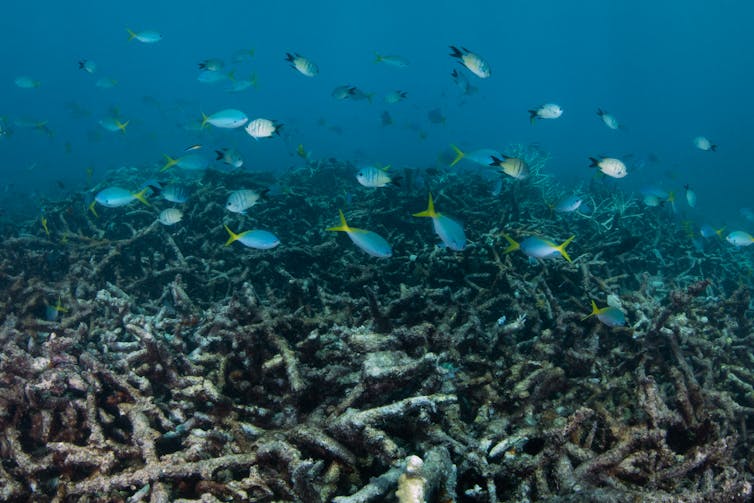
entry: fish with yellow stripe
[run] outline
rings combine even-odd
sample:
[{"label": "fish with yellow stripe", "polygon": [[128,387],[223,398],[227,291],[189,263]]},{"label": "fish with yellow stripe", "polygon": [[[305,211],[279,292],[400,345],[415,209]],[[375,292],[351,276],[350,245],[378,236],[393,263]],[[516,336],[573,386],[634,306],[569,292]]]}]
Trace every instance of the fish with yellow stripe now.
[{"label": "fish with yellow stripe", "polygon": [[387,258],[392,256],[392,251],[391,247],[387,241],[379,235],[374,232],[368,230],[350,227],[347,223],[342,210],[339,209],[340,225],[335,227],[330,227],[326,229],[327,231],[338,232],[345,232],[354,244],[370,255],[379,258]]},{"label": "fish with yellow stripe", "polygon": [[533,258],[546,259],[554,258],[560,254],[567,262],[573,262],[566,251],[566,248],[576,236],[572,236],[559,245],[551,241],[539,237],[533,236],[528,237],[519,243],[503,232],[503,236],[509,244],[503,252],[506,254],[520,249],[525,255]]}]

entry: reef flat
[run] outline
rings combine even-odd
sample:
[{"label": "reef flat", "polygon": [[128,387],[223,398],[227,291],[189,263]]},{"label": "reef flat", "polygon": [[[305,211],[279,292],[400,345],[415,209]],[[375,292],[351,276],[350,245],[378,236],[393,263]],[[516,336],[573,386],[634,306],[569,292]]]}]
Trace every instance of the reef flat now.
[{"label": "reef flat", "polygon": [[[81,196],[48,204],[48,234],[37,221],[5,225],[0,251],[0,384],[0,499],[4,501],[124,501],[179,502],[250,501],[357,502],[380,501],[742,501],[751,498],[754,386],[750,255],[715,241],[700,251],[667,208],[646,208],[610,184],[595,182],[586,190],[593,209],[589,214],[559,215],[542,202],[557,200],[560,188],[529,159],[534,176],[505,183],[497,196],[490,195],[488,179],[470,170],[414,170],[400,186],[350,197],[354,167],[334,159],[309,162],[276,180],[282,188],[243,215],[229,214],[223,204],[231,187],[265,188],[262,174],[204,174],[177,226],[162,226],[156,219],[164,200],[88,212]],[[424,208],[430,187],[439,206],[462,221],[470,241],[461,253],[440,247],[426,220],[410,216]],[[340,235],[324,231],[336,223],[340,208],[354,224],[380,232],[394,247],[390,259],[370,258]],[[504,232],[519,239],[534,234],[559,242],[576,235],[568,250],[572,260],[529,260],[521,253],[505,254]],[[237,231],[261,226],[279,235],[282,245],[269,251],[226,245],[225,224]],[[592,299],[602,307],[608,298],[626,314],[627,325],[611,327],[588,315]],[[122,169],[108,183],[138,178]]]}]

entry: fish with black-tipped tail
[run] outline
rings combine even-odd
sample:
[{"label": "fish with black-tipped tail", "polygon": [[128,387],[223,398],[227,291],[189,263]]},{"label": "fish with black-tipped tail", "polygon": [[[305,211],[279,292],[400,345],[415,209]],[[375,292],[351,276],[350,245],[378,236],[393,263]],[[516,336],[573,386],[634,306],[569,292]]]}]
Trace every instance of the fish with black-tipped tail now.
[{"label": "fish with black-tipped tail", "polygon": [[485,79],[491,77],[491,69],[487,61],[480,56],[463,47],[460,49],[454,46],[449,46],[451,50],[450,56],[456,58],[458,62],[480,78]]}]

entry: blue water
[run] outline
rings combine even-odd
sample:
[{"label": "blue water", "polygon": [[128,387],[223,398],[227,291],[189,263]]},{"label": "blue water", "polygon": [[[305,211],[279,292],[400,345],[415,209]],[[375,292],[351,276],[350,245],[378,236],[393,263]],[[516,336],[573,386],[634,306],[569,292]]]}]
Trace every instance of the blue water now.
[{"label": "blue water", "polygon": [[[726,224],[753,230],[738,214],[738,208],[754,205],[751,197],[754,118],[750,106],[754,77],[754,35],[750,28],[754,5],[741,1],[628,2],[616,1],[397,2],[392,0],[367,2],[145,2],[16,2],[3,6],[0,28],[3,44],[0,115],[8,121],[45,119],[54,136],[12,125],[14,135],[0,139],[2,179],[0,205],[36,216],[45,197],[62,197],[100,181],[108,171],[128,164],[141,167],[147,179],[162,162],[162,153],[177,155],[191,143],[240,149],[250,170],[284,170],[296,163],[295,148],[301,142],[317,158],[329,157],[402,166],[433,166],[451,142],[469,150],[537,142],[553,154],[546,170],[567,186],[590,181],[587,157],[601,155],[647,157],[653,153],[659,161],[631,170],[624,180],[607,180],[618,190],[633,191],[652,183],[682,195],[684,183],[692,184],[700,198],[697,208],[682,210],[699,223]],[[227,107],[240,108],[252,118],[265,117],[284,122],[284,138],[256,142],[240,130],[185,131],[179,125]],[[210,85],[197,82],[197,63],[208,58],[222,58],[239,78],[257,74],[259,86],[239,94],[226,93],[224,83]],[[492,68],[492,77],[481,81],[449,57],[449,45],[463,46],[484,57]],[[350,83],[375,95],[374,102],[340,102],[330,97],[333,87]],[[320,75],[310,79],[289,68],[284,53],[297,51],[319,65]],[[565,111],[560,119],[529,124],[527,110],[547,102],[559,103]],[[97,124],[114,106],[129,124],[126,134],[107,132]],[[464,72],[480,92],[463,98],[449,76],[454,67]],[[154,45],[129,41],[126,30],[158,30],[164,39]],[[411,65],[402,69],[374,63],[374,52],[404,56]],[[627,129],[613,132],[595,114],[598,107],[613,113]],[[692,138],[702,134],[720,146],[717,153],[694,149]],[[384,104],[383,94],[398,89],[408,92],[408,100],[394,105]],[[24,74],[42,82],[38,89],[18,89],[13,79]],[[231,64],[234,52],[253,48],[256,54],[245,63]],[[426,112],[439,107],[447,118],[445,124],[430,124]],[[77,69],[81,58],[94,60],[98,70],[93,76]],[[102,90],[94,85],[101,76],[117,79],[117,87]],[[379,117],[388,109],[395,124],[383,128]],[[94,179],[87,182],[86,167],[94,167]],[[72,105],[88,112],[88,116],[71,113]]]}]

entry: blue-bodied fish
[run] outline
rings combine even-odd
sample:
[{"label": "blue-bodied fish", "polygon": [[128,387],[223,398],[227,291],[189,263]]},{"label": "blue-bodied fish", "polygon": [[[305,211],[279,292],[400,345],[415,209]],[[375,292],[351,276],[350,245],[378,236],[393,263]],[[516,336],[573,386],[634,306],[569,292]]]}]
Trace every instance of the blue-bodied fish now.
[{"label": "blue-bodied fish", "polygon": [[247,210],[256,204],[267,191],[268,190],[263,191],[260,193],[250,189],[242,189],[231,192],[226,202],[226,209],[235,213],[246,214]]},{"label": "blue-bodied fish", "polygon": [[458,49],[456,46],[449,46],[452,52],[451,52],[450,56],[456,58],[458,62],[467,68],[474,74],[480,78],[485,79],[491,76],[491,69],[486,60],[465,48]]},{"label": "blue-bodied fish", "polygon": [[303,75],[309,77],[315,77],[319,72],[318,66],[307,58],[297,53],[286,53],[286,61],[290,63],[292,68],[293,68]]},{"label": "blue-bodied fish", "polygon": [[188,186],[179,184],[169,184],[162,189],[159,193],[164,199],[170,202],[181,204],[185,203],[189,199],[191,192],[190,188]]},{"label": "blue-bodied fish", "polygon": [[341,85],[334,88],[331,94],[332,97],[339,100],[346,100],[351,98],[352,94],[356,89],[356,87],[351,85]]},{"label": "blue-bodied fish", "polygon": [[535,109],[529,110],[530,118],[530,123],[533,124],[536,119],[547,119],[551,120],[560,118],[563,113],[563,109],[559,105],[552,103],[547,103]]},{"label": "blue-bodied fish", "polygon": [[95,82],[95,86],[102,89],[110,89],[115,87],[119,83],[116,79],[108,77],[102,77]]},{"label": "blue-bodied fish", "polygon": [[378,168],[374,166],[367,166],[362,168],[357,172],[356,177],[357,181],[363,186],[373,188],[380,188],[391,184],[399,186],[398,179],[401,177],[391,177],[387,172],[390,167]]},{"label": "blue-bodied fish", "polygon": [[413,214],[414,217],[428,217],[432,219],[434,230],[448,248],[455,251],[462,251],[465,247],[466,239],[462,224],[456,220],[443,214],[436,212],[431,192],[429,196],[427,209],[421,212]]},{"label": "blue-bodied fish", "polygon": [[121,133],[125,134],[127,127],[130,121],[121,122],[121,120],[117,118],[113,117],[105,117],[98,122],[100,126],[108,131],[112,132],[116,132],[120,131]]},{"label": "blue-bodied fish", "polygon": [[41,83],[40,81],[27,76],[18,76],[14,81],[15,85],[20,88],[25,89],[32,89],[40,87]]},{"label": "blue-bodied fish", "polygon": [[383,238],[374,232],[362,229],[349,227],[347,223],[342,210],[339,210],[340,221],[340,225],[336,227],[332,227],[325,229],[328,231],[341,232],[345,232],[354,244],[371,256],[382,258],[386,258],[392,256],[392,250],[388,242]]},{"label": "blue-bodied fish", "polygon": [[91,60],[87,59],[83,59],[78,61],[79,69],[87,73],[92,74],[96,72],[97,66],[95,62]]},{"label": "blue-bodied fish", "polygon": [[216,151],[216,160],[220,160],[224,163],[229,165],[235,168],[239,168],[243,166],[244,161],[239,151],[235,149],[231,148],[223,148]]},{"label": "blue-bodied fish", "polygon": [[168,226],[174,225],[182,220],[183,216],[183,212],[176,208],[168,208],[160,212],[158,216],[158,221],[162,224]]},{"label": "blue-bodied fish", "polygon": [[279,135],[283,124],[279,122],[270,119],[258,118],[248,123],[245,129],[248,134],[256,140],[260,138],[268,138],[274,135]]},{"label": "blue-bodied fish", "polygon": [[716,229],[710,225],[705,224],[700,227],[700,235],[706,239],[712,237],[716,235],[720,238],[722,238],[722,234],[725,230],[725,226],[718,229]]},{"label": "blue-bodied fish", "polygon": [[225,66],[223,60],[218,58],[209,58],[198,63],[198,68],[201,70],[215,72],[221,71]]},{"label": "blue-bodied fish", "polygon": [[404,58],[400,56],[396,55],[383,55],[375,52],[375,63],[382,63],[391,66],[400,68],[404,68],[409,66],[409,62]]},{"label": "blue-bodied fish", "polygon": [[566,248],[576,236],[571,236],[566,241],[559,245],[545,239],[533,236],[528,237],[519,243],[514,240],[508,235],[503,233],[504,238],[508,241],[509,245],[505,248],[504,253],[509,253],[520,249],[526,255],[533,258],[546,259],[554,258],[559,255],[569,262],[573,262],[566,251]]},{"label": "blue-bodied fish", "polygon": [[95,203],[112,208],[124,206],[135,200],[137,200],[148,206],[150,205],[145,196],[151,187],[145,187],[136,193],[120,187],[114,186],[103,189],[98,192],[90,205],[92,212]]},{"label": "blue-bodied fish", "polygon": [[613,130],[617,130],[622,127],[615,117],[602,109],[598,109],[597,114],[603,122],[607,127]]},{"label": "blue-bodied fish", "polygon": [[205,170],[209,167],[210,163],[209,159],[203,155],[194,153],[195,154],[188,154],[175,159],[165,154],[166,162],[161,169],[161,173],[174,166],[189,171],[201,171]]},{"label": "blue-bodied fish", "polygon": [[597,317],[600,321],[609,327],[625,326],[626,322],[625,315],[621,309],[613,306],[607,306],[602,308],[598,308],[595,302],[591,300],[592,312],[581,320],[583,321],[593,316]]},{"label": "blue-bodied fish", "polygon": [[528,178],[530,174],[530,171],[527,163],[523,159],[506,156],[502,153],[500,157],[493,156],[492,161],[489,166],[494,167],[498,167],[503,173],[516,179],[522,180]]},{"label": "blue-bodied fish", "polygon": [[225,224],[225,230],[229,233],[229,237],[224,246],[228,246],[234,242],[238,241],[247,247],[258,249],[273,249],[281,243],[278,237],[269,231],[256,229],[254,230],[249,230],[236,234]]},{"label": "blue-bodied fish", "polygon": [[553,210],[560,213],[569,213],[578,210],[582,203],[582,198],[576,195],[568,195],[559,200],[553,207]]},{"label": "blue-bodied fish", "polygon": [[745,247],[751,245],[754,241],[754,237],[748,233],[744,231],[734,231],[730,233],[726,236],[726,240],[731,244],[738,247]]},{"label": "blue-bodied fish", "polygon": [[134,39],[140,42],[149,44],[158,42],[162,40],[162,36],[159,32],[152,30],[146,30],[138,32],[135,32],[127,28],[126,30],[129,35],[129,41],[134,40]]},{"label": "blue-bodied fish", "polygon": [[451,143],[451,147],[454,151],[456,155],[452,162],[450,163],[450,167],[454,166],[463,159],[465,159],[483,166],[490,166],[494,158],[500,158],[504,156],[497,150],[485,148],[466,153],[461,150],[460,148]]},{"label": "blue-bodied fish", "polygon": [[202,128],[209,124],[219,128],[224,128],[231,129],[244,126],[249,120],[245,113],[236,109],[224,109],[208,116],[202,113]]},{"label": "blue-bodied fish", "polygon": [[257,77],[256,73],[252,73],[247,79],[239,79],[231,78],[231,83],[225,90],[226,92],[233,93],[237,93],[242,92],[252,87],[256,88],[258,84]]}]

